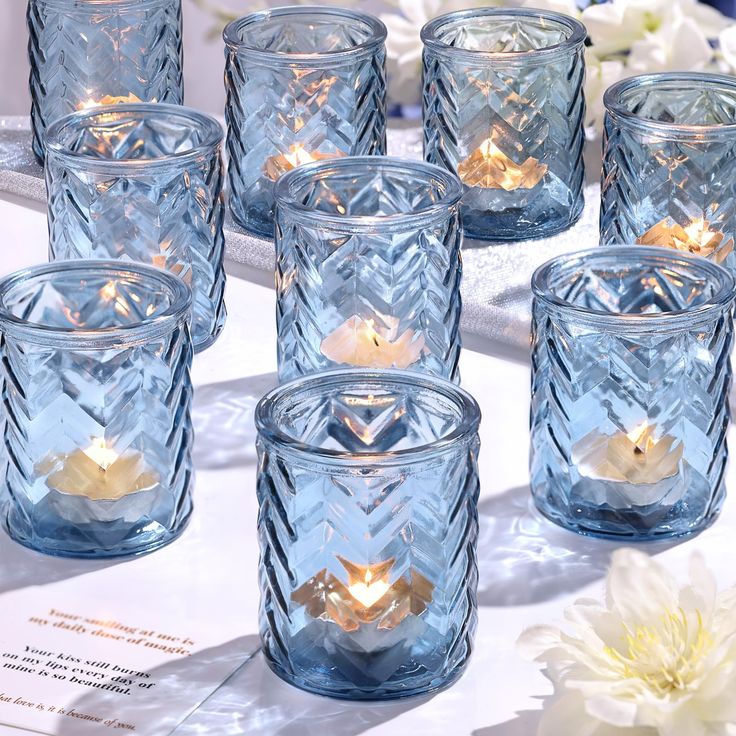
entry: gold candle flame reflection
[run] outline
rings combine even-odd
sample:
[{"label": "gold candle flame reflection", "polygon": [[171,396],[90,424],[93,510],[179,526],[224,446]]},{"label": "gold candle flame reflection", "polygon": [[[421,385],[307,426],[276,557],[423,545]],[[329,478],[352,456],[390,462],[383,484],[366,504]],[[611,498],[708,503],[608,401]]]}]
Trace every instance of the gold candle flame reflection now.
[{"label": "gold candle flame reflection", "polygon": [[468,186],[489,189],[502,189],[506,191],[512,191],[520,189],[531,189],[538,185],[548,171],[548,166],[531,157],[527,157],[522,163],[518,164],[506,155],[498,146],[496,142],[495,130],[491,137],[482,142],[480,146],[458,165],[457,172],[463,183]]},{"label": "gold candle flame reflection", "polygon": [[654,225],[636,240],[638,244],[659,246],[666,247],[707,257],[712,256],[715,262],[720,263],[733,251],[734,243],[733,239],[724,242],[725,238],[724,233],[711,229],[711,223],[704,218],[697,218],[688,225],[684,227],[675,222],[671,218],[666,217]]},{"label": "gold candle flame reflection", "polygon": [[291,597],[292,601],[304,607],[310,617],[334,622],[347,632],[357,631],[364,624],[375,624],[378,629],[393,629],[410,615],[417,616],[424,612],[432,599],[434,587],[428,579],[416,571],[411,570],[410,581],[403,576],[393,583],[389,583],[389,575],[395,563],[395,558],[371,565],[360,565],[338,556],[340,562],[348,574],[348,585],[324,569],[296,590]]}]

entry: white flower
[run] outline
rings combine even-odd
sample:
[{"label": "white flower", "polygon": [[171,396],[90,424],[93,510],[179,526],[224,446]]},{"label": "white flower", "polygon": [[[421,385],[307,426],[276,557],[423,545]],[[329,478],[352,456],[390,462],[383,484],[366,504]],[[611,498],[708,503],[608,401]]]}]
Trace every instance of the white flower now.
[{"label": "white flower", "polygon": [[719,46],[722,56],[729,66],[731,70],[736,70],[736,23],[723,30],[719,36]]},{"label": "white flower", "polygon": [[392,101],[401,104],[416,104],[421,98],[421,74],[423,46],[420,37],[421,28],[430,20],[442,14],[475,6],[495,4],[476,0],[397,0],[399,13],[382,14],[381,18],[388,30],[386,44],[389,76],[390,80],[389,93]]},{"label": "white flower", "polygon": [[641,552],[626,549],[615,552],[608,577],[605,603],[583,598],[565,612],[572,633],[549,627],[537,627],[522,634],[518,645],[528,655],[547,664],[546,674],[556,687],[551,705],[543,714],[538,736],[731,736],[736,735],[736,595],[734,590],[718,594],[714,577],[697,554],[690,561],[690,583],[680,588],[665,568]]},{"label": "white flower", "polygon": [[692,17],[684,16],[676,5],[669,18],[654,32],[646,34],[644,38],[636,41],[632,44],[627,63],[628,68],[632,73],[645,73],[667,71],[686,71],[703,69],[712,61],[714,54],[713,50],[697,21]]},{"label": "white flower", "polygon": [[658,31],[675,15],[691,19],[698,28],[698,35],[708,39],[717,38],[718,34],[732,22],[716,10],[696,0],[613,0],[612,2],[590,5],[582,11],[582,18],[597,56],[601,58],[628,51],[637,42]]},{"label": "white flower", "polygon": [[586,110],[586,127],[593,128],[597,133],[601,133],[604,115],[603,94],[609,86],[629,75],[623,62],[617,59],[607,60],[600,60],[589,47],[586,51],[586,75],[585,88]]}]

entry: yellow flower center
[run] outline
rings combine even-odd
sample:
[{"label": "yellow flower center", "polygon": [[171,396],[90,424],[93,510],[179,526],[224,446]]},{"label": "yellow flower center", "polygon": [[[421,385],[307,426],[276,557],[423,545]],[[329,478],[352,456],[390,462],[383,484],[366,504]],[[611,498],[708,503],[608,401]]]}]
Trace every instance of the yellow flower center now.
[{"label": "yellow flower center", "polygon": [[605,647],[605,654],[612,660],[617,675],[626,679],[639,680],[657,695],[666,695],[678,690],[685,690],[703,671],[703,662],[713,646],[713,639],[704,627],[701,613],[698,609],[689,614],[680,608],[675,614],[667,610],[656,626],[639,625],[632,630],[625,624],[622,647]]}]

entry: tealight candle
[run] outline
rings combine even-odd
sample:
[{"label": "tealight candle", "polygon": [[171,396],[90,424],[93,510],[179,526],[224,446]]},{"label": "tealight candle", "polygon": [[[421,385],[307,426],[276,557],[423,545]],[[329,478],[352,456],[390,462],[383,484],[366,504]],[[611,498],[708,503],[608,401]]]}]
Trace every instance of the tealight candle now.
[{"label": "tealight candle", "polygon": [[610,437],[593,431],[573,447],[572,457],[581,475],[598,479],[629,483],[637,485],[655,483],[678,474],[684,446],[672,436],[665,436],[659,439],[654,438],[654,428],[645,421],[629,432],[619,432]]},{"label": "tealight candle", "polygon": [[317,371],[346,366],[405,369],[431,373],[455,380],[458,376],[461,260],[460,251],[462,235],[459,219],[460,181],[446,170],[427,164],[383,157],[347,157],[303,165],[283,176],[277,184],[276,272],[279,375],[282,381]]},{"label": "tealight candle", "polygon": [[259,458],[258,496],[261,555],[261,632],[264,656],[270,667],[285,680],[317,693],[352,699],[391,698],[422,693],[452,682],[465,668],[476,618],[474,548],[477,532],[477,465],[479,409],[471,397],[443,379],[402,371],[358,370],[321,373],[284,384],[261,400],[256,411]]},{"label": "tealight candle", "polygon": [[226,49],[226,72],[230,210],[236,222],[257,236],[274,237],[274,184],[281,175],[305,163],[343,156],[384,154],[386,150],[385,47],[386,28],[377,18],[355,11],[316,6],[269,9],[253,13],[228,24],[223,33]]},{"label": "tealight candle", "polygon": [[71,495],[84,496],[92,500],[116,500],[126,495],[155,487],[160,479],[158,474],[146,468],[143,454],[135,451],[127,452],[120,456],[101,439],[95,439],[90,446],[56,458],[49,458],[36,467],[36,472],[47,475],[47,485],[51,488]]},{"label": "tealight candle", "polygon": [[517,240],[551,235],[570,227],[582,214],[584,169],[582,154],[584,141],[583,98],[585,28],[576,20],[557,13],[529,9],[478,8],[450,13],[431,20],[421,31],[424,48],[424,153],[426,160],[455,171],[465,186],[461,213],[466,236],[490,241]]},{"label": "tealight candle", "polygon": [[27,17],[29,32],[30,85],[32,101],[33,150],[40,162],[44,161],[45,129],[56,120],[73,111],[122,102],[166,102],[181,104],[183,99],[181,20],[181,0],[94,0],[90,2],[71,2],[67,0],[29,0]]},{"label": "tealight candle", "polygon": [[731,313],[736,295],[736,284],[729,272],[708,260],[678,251],[648,246],[598,248],[559,257],[542,266],[534,275],[530,488],[539,511],[557,523],[584,534],[642,540],[695,533],[711,523],[719,511],[725,494],[724,473],[728,453],[725,439],[729,423],[730,354],[733,340]]},{"label": "tealight candle", "polygon": [[[529,156],[522,163],[517,163],[503,152],[494,141],[495,133],[488,138],[468,157],[459,163],[457,174],[466,186],[488,189],[502,189],[506,191],[513,191],[519,189],[532,189],[541,182],[548,170],[548,166]],[[523,147],[517,144],[516,148],[519,154],[523,154]]]},{"label": "tealight candle", "polygon": [[20,543],[48,554],[75,557],[103,557],[143,553],[168,543],[182,531],[191,513],[191,383],[189,373],[192,355],[190,331],[191,292],[180,278],[149,266],[102,261],[65,261],[34,267],[0,279],[0,380],[5,388],[0,405],[0,419],[6,428],[7,458],[6,482],[13,491],[4,507],[4,524],[9,534]]},{"label": "tealight candle", "polygon": [[675,222],[669,216],[654,225],[637,240],[637,244],[662,246],[692,253],[706,257],[712,257],[716,263],[723,263],[733,252],[734,241],[732,237],[724,244],[724,234],[716,229],[704,218],[697,218],[684,227]]},{"label": "tealight candle", "polygon": [[376,318],[364,319],[354,315],[323,339],[321,346],[322,355],[334,363],[365,367],[388,368],[394,367],[404,369],[409,367],[420,360],[425,349],[424,337],[410,329],[398,334],[399,319],[382,317],[381,322],[391,325],[382,336],[376,329]]},{"label": "tealight candle", "polygon": [[635,243],[667,247],[704,256],[732,270],[736,270],[734,248],[736,213],[732,171],[736,161],[736,79],[731,76],[706,73],[671,72],[635,76],[614,85],[605,92],[605,125],[600,228],[600,242],[604,245]]}]

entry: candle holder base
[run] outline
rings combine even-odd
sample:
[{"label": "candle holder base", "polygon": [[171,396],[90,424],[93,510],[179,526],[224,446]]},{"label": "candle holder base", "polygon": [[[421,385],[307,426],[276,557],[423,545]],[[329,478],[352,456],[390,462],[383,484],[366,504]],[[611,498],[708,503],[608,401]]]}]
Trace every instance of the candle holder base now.
[{"label": "candle holder base", "polygon": [[[89,518],[85,521],[66,519],[58,515],[50,504],[39,503],[34,511],[34,520],[32,525],[27,522],[20,507],[10,505],[3,515],[2,526],[13,540],[26,547],[42,553],[58,557],[71,558],[103,559],[121,557],[138,556],[152,552],[174,541],[186,528],[192,513],[192,505],[187,496],[186,508],[178,510],[179,520],[173,527],[169,523],[172,510],[153,512],[132,522],[121,517],[107,520]],[[92,501],[85,499],[89,504],[106,505],[119,504],[119,501]]]},{"label": "candle holder base", "polygon": [[584,202],[581,196],[579,205],[574,212],[565,212],[543,211],[534,222],[528,222],[528,210],[516,208],[499,211],[489,211],[466,206],[462,207],[464,232],[466,238],[487,243],[505,243],[540,239],[553,237],[567,231],[579,221],[584,211]]},{"label": "candle holder base", "polygon": [[[463,674],[470,654],[470,647],[464,642],[464,652],[456,652],[452,669],[448,671],[442,665],[447,656],[440,645],[432,653],[430,627],[419,618],[413,616],[406,619],[392,631],[380,631],[374,626],[360,633],[367,648],[360,648],[360,636],[356,637],[354,632],[345,632],[332,622],[317,620],[307,625],[291,642],[294,661],[287,664],[278,656],[272,656],[273,650],[269,637],[265,638],[264,654],[268,665],[275,674],[288,683],[308,692],[344,700],[382,701],[429,694],[449,687]],[[434,658],[438,665],[436,672],[427,666]],[[371,644],[380,643],[381,647],[371,648]]]},{"label": "candle holder base", "polygon": [[[660,499],[645,505],[613,505],[622,493],[627,496],[631,495],[631,489],[638,486],[596,480],[584,479],[575,484],[569,494],[563,489],[548,488],[536,491],[534,497],[537,510],[550,521],[571,531],[584,535],[603,539],[648,542],[692,536],[700,533],[709,527],[719,515],[725,496],[724,491],[714,498],[710,504],[706,503],[708,492],[702,494],[702,509],[699,515],[693,513],[694,499],[698,497],[698,493],[667,503],[668,492],[663,489]],[[605,494],[609,502],[595,503],[590,501],[586,484],[607,489]],[[671,485],[671,491],[680,492],[682,484],[676,477]],[[559,500],[562,495],[566,496],[565,506],[561,505]]]}]

